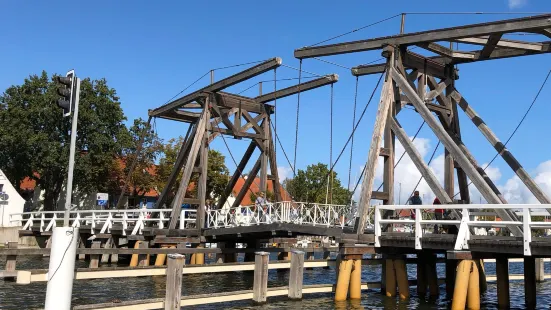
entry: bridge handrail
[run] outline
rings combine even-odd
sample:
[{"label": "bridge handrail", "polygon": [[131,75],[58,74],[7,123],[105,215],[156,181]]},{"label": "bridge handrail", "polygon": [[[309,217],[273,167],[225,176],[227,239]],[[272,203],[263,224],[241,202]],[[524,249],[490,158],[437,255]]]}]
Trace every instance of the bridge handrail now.
[{"label": "bridge handrail", "polygon": [[351,207],[346,205],[338,205],[283,201],[285,202],[270,203],[260,206],[252,205],[218,209],[207,211],[206,227],[214,229],[241,226],[247,226],[265,224],[280,223],[310,224],[314,226],[339,227],[343,227],[350,224],[350,218],[353,218],[350,213]]},{"label": "bridge handrail", "polygon": [[[126,230],[133,227],[131,235],[141,234],[147,223],[156,223],[158,228],[163,229],[170,218],[171,209],[114,209],[112,210],[72,210],[69,224],[73,227],[81,227],[81,225],[90,225],[92,235],[96,232],[97,228],[100,228],[99,233],[110,233],[113,224],[118,223],[122,224],[123,230],[123,235],[126,235]],[[23,230],[32,230],[35,221],[39,221],[40,225],[40,232],[46,232],[51,230],[57,226],[57,222],[62,220],[64,211],[31,211],[29,212],[15,213],[10,215],[10,221],[19,223]],[[180,215],[180,229],[185,229],[188,224],[196,222],[196,216],[192,218],[191,214],[196,214],[197,210],[191,209],[182,209]],[[46,215],[52,215],[47,218]]]},{"label": "bridge handrail", "polygon": [[[421,239],[424,233],[422,225],[459,225],[459,230],[454,248],[456,250],[469,250],[468,242],[471,237],[471,227],[482,227],[501,228],[508,225],[512,225],[521,226],[524,233],[523,239],[524,256],[531,256],[532,229],[545,228],[551,228],[551,222],[532,221],[531,209],[551,209],[551,204],[510,204],[504,205],[482,204],[462,204],[458,205],[376,205],[374,213],[375,221],[375,247],[381,247],[380,238],[382,235],[382,224],[414,224],[415,246],[416,249],[422,249]],[[496,220],[492,221],[484,220],[479,220],[477,216],[473,216],[481,209],[521,210],[522,221],[498,221],[496,215]],[[461,210],[461,220],[444,219],[440,220],[427,220],[422,218],[423,214],[422,211],[433,210],[435,209],[454,210]],[[415,215],[414,219],[383,219],[381,210],[411,210],[415,211]]]}]

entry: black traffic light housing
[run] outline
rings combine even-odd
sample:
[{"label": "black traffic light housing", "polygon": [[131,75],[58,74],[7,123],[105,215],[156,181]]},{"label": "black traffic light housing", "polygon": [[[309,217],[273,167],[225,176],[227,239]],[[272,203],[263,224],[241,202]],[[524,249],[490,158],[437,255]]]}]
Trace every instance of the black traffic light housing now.
[{"label": "black traffic light housing", "polygon": [[59,83],[63,85],[57,89],[57,93],[63,98],[58,98],[57,105],[63,109],[63,117],[71,115],[75,102],[76,78],[73,70],[69,70],[64,78],[59,76],[54,79]]}]

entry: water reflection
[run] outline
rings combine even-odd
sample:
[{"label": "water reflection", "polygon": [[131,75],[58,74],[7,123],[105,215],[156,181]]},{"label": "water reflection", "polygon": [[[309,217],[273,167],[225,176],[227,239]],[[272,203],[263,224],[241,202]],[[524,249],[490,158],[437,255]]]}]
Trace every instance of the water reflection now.
[{"label": "water reflection", "polygon": [[[405,301],[384,296],[377,290],[363,291],[362,301],[348,301],[336,304],[330,294],[310,294],[300,301],[290,301],[285,297],[270,298],[268,303],[263,305],[254,305],[249,301],[193,307],[190,309],[299,309],[304,310],[351,309],[447,309],[449,304],[445,295],[445,287],[441,285],[439,298],[417,297],[413,286],[411,290],[411,298]],[[97,303],[155,298],[164,298],[166,277],[149,277],[74,281],[73,296],[73,305],[80,305]],[[191,295],[252,289],[253,272],[232,272],[229,273],[183,275],[182,295]],[[21,286],[14,283],[0,280],[0,309],[39,309],[43,307],[47,283],[33,283],[29,285]],[[316,268],[304,271],[304,284],[333,284],[335,280],[335,269]],[[524,287],[522,281],[515,281],[510,284],[511,305],[515,309],[522,309],[524,305]],[[538,284],[537,289],[539,309],[548,309],[551,302],[551,280]],[[18,269],[34,269],[47,267],[48,258],[39,257],[23,257],[16,262]],[[489,282],[487,291],[482,298],[482,309],[497,309],[496,284]],[[288,271],[269,270],[269,287],[286,286],[288,282]],[[362,282],[380,280],[380,266],[370,265],[363,268]],[[523,274],[522,263],[510,263],[510,274]],[[493,263],[486,263],[486,274],[495,274],[495,267]],[[408,276],[415,279],[416,271],[415,265],[408,265]],[[444,266],[438,266],[439,277],[444,277]],[[86,267],[87,263],[83,261],[77,261],[77,267]],[[550,263],[546,263],[546,274],[551,273]],[[6,258],[0,258],[0,266],[4,266]]]}]

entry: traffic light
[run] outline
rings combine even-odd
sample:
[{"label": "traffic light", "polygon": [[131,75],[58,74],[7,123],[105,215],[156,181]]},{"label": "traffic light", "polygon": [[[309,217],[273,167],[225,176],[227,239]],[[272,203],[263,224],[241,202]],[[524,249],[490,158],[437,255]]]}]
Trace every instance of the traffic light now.
[{"label": "traffic light", "polygon": [[58,94],[63,98],[58,98],[57,105],[63,109],[63,116],[69,116],[72,112],[75,101],[75,94],[76,78],[73,70],[69,70],[64,78],[59,76],[55,79],[58,83],[62,84],[57,90]]}]

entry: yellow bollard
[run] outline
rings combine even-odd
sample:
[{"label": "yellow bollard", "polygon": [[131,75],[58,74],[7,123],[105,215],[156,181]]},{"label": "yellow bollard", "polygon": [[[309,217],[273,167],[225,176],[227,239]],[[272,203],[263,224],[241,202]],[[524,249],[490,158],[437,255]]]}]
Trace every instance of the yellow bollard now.
[{"label": "yellow bollard", "polygon": [[[165,263],[166,258],[166,254],[157,254],[155,262],[155,266],[163,266]],[[162,250],[163,249],[167,248],[167,246],[161,246]]]},{"label": "yellow bollard", "polygon": [[470,274],[468,286],[467,303],[467,308],[470,310],[480,310],[480,300],[479,273],[478,268],[476,262],[472,262],[472,270]]},{"label": "yellow bollard", "polygon": [[394,263],[396,278],[398,285],[400,297],[401,299],[405,299],[409,298],[410,294],[409,293],[409,285],[406,267],[404,259],[395,259]]},{"label": "yellow bollard", "polygon": [[456,278],[453,297],[451,310],[464,310],[466,305],[466,301],[472,264],[472,260],[462,260],[458,265],[456,272]]},{"label": "yellow bollard", "polygon": [[390,297],[394,297],[396,294],[396,278],[394,266],[394,263],[392,259],[387,259],[386,262],[386,296]]},{"label": "yellow bollard", "polygon": [[[132,267],[134,267],[138,266],[138,254],[132,254],[130,264],[129,266]],[[143,241],[138,241],[140,240],[136,241],[135,246],[134,244],[134,249],[138,249],[140,244]]]},{"label": "yellow bollard", "polygon": [[347,260],[343,259],[340,263],[336,289],[335,296],[335,301],[344,301],[347,299],[347,295],[349,287],[350,280],[353,263],[353,260]]},{"label": "yellow bollard", "polygon": [[357,260],[353,260],[353,268],[351,274],[349,290],[350,292],[350,299],[361,299],[361,282],[362,264],[362,260],[360,259],[355,259]]},{"label": "yellow bollard", "polygon": [[[195,260],[195,264],[200,265],[204,265],[205,263],[205,254],[203,253],[196,253]],[[196,248],[204,248],[204,246],[202,245],[200,245]]]}]

